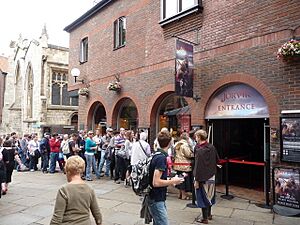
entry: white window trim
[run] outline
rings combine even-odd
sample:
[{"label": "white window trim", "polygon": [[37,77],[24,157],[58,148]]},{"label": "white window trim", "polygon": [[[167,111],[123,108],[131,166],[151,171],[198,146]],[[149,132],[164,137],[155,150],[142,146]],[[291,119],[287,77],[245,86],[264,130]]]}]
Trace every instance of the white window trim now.
[{"label": "white window trim", "polygon": [[[124,16],[122,16],[120,17],[114,21],[114,49],[117,49],[125,46],[126,44],[127,28],[127,18]],[[123,26],[125,30],[125,37],[124,44],[120,44],[120,25],[121,21],[123,22]]]},{"label": "white window trim", "polygon": [[[80,63],[84,63],[88,61],[88,57],[87,58],[86,54],[88,55],[88,47],[86,48],[85,44],[86,40],[88,45],[88,37],[86,37],[82,39],[80,43]],[[87,50],[87,54],[86,52]]]},{"label": "white window trim", "polygon": [[[162,27],[163,26],[169,23],[179,19],[180,18],[184,17],[190,14],[199,11],[201,8],[202,10],[202,1],[198,0],[196,0],[196,1],[195,5],[187,9],[180,11],[182,12],[176,12],[178,13],[174,15],[166,18],[163,18],[164,14],[164,10],[165,10],[163,6],[164,6],[164,1],[166,0],[161,0],[160,3],[160,19],[161,19],[159,23]],[[178,6],[180,0],[174,0],[174,2],[176,1]]]}]

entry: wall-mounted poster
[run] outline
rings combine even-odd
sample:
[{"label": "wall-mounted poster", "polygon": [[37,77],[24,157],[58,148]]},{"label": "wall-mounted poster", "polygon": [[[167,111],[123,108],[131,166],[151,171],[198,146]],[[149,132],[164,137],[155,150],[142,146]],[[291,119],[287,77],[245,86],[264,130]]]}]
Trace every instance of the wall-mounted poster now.
[{"label": "wall-mounted poster", "polygon": [[193,54],[193,45],[187,43],[177,39],[176,43],[175,74],[175,91],[176,95],[189,97],[193,97],[193,75],[194,71]]},{"label": "wall-mounted poster", "polygon": [[292,118],[288,118],[282,117],[281,120],[281,158],[283,161],[296,162],[300,162],[300,118],[298,117]]},{"label": "wall-mounted poster", "polygon": [[275,200],[275,204],[291,208],[300,209],[300,178],[299,170],[294,169],[280,168],[274,168],[274,184]]}]

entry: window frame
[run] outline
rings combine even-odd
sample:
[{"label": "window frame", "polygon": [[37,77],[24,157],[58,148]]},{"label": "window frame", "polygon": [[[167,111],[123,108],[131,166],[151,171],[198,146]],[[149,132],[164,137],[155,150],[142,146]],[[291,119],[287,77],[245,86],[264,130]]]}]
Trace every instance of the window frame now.
[{"label": "window frame", "polygon": [[[120,17],[114,21],[113,26],[113,33],[114,31],[113,38],[113,49],[115,50],[123,47],[126,46],[126,42],[127,28],[127,23],[126,25],[127,20],[125,16],[122,16]],[[123,36],[124,33],[124,38]]]},{"label": "window frame", "polygon": [[[51,80],[50,97],[51,95],[50,102],[51,106],[60,107],[73,107],[77,105],[72,105],[72,96],[69,96],[69,92],[67,90],[69,100],[68,101],[68,105],[63,104],[63,97],[64,93],[63,88],[65,85],[67,89],[68,87],[68,71],[58,70],[55,69],[51,71]],[[59,86],[59,104],[53,104],[53,86],[54,84],[58,84]],[[56,77],[54,81],[53,77],[54,73]],[[59,73],[60,77],[60,80],[57,79]],[[63,76],[65,76],[65,79],[63,79]]]},{"label": "window frame", "polygon": [[174,21],[193,13],[196,12],[200,11],[201,12],[203,8],[202,5],[202,0],[194,0],[194,6],[192,6],[188,8],[183,10],[182,7],[182,1],[185,1],[183,0],[174,0],[177,6],[177,13],[168,17],[166,17],[166,1],[168,0],[160,0],[160,19],[159,23],[162,27],[163,26]]},{"label": "window frame", "polygon": [[88,62],[88,37],[84,37],[80,42],[80,53],[79,60],[80,64],[82,64]]}]

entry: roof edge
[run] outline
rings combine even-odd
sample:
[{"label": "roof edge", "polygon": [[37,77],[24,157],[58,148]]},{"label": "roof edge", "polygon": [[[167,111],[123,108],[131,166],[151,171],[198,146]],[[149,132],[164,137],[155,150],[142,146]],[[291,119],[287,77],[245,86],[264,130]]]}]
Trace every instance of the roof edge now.
[{"label": "roof edge", "polygon": [[114,0],[103,0],[97,4],[85,13],[84,14],[69,25],[64,28],[64,32],[65,31],[70,33],[73,30],[75,29],[90,18],[95,14],[102,10],[105,6],[112,2]]}]

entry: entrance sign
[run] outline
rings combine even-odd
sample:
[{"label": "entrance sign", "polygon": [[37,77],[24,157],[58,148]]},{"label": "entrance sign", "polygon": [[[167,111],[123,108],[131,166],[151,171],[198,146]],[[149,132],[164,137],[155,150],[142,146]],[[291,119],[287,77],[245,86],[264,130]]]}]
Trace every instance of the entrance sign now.
[{"label": "entrance sign", "polygon": [[300,171],[296,169],[278,168],[274,168],[274,184],[275,200],[275,204],[283,206],[290,208],[300,209]]},{"label": "entrance sign", "polygon": [[193,75],[194,71],[193,54],[193,45],[187,43],[177,39],[176,42],[176,47],[175,68],[175,91],[176,95],[189,97],[193,97]]},{"label": "entrance sign", "polygon": [[296,117],[292,118],[282,117],[281,120],[281,158],[283,161],[296,162],[300,162],[300,117]]},{"label": "entrance sign", "polygon": [[211,98],[208,104],[206,112],[206,119],[215,119],[238,118],[264,118],[269,117],[269,113],[267,105],[262,95],[257,91],[253,88],[248,85],[244,84],[233,84],[224,87],[217,91]]}]

